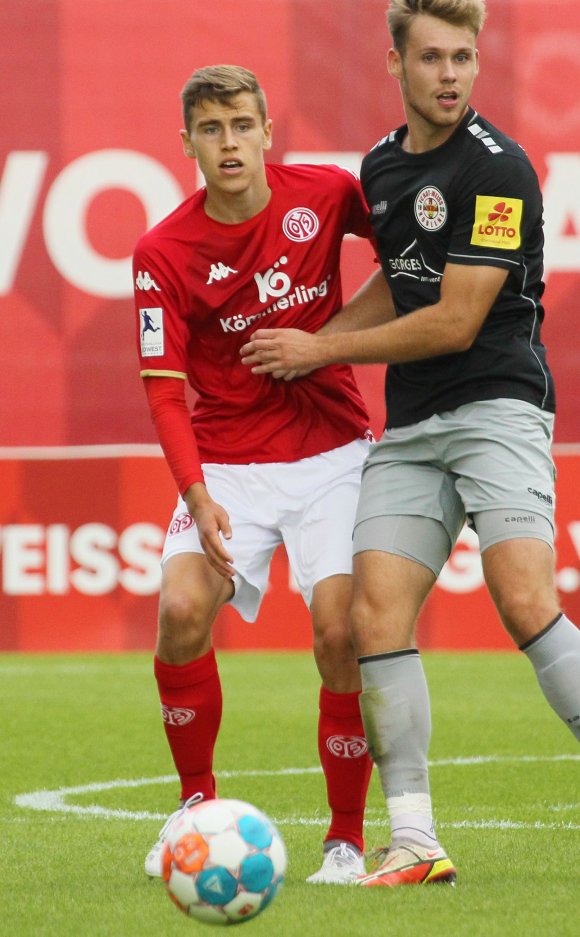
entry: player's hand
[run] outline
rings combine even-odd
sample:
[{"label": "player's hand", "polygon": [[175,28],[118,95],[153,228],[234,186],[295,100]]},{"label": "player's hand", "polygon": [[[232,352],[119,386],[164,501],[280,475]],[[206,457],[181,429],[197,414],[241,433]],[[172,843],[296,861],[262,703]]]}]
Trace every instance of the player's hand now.
[{"label": "player's hand", "polygon": [[196,483],[186,494],[185,499],[190,513],[196,524],[201,544],[210,565],[224,578],[232,579],[235,573],[233,565],[233,558],[227,551],[223,541],[231,539],[232,533],[228,514],[224,508],[210,497],[204,486]]},{"label": "player's hand", "polygon": [[271,372],[272,377],[277,380],[291,381],[295,379],[305,376],[311,372],[312,368],[303,368],[299,369],[281,369]]},{"label": "player's hand", "polygon": [[296,329],[259,329],[253,335],[251,340],[240,349],[243,364],[251,368],[252,373],[259,374],[268,373],[279,379],[291,380],[298,376],[303,376],[324,363],[321,353],[321,339],[311,333]]}]

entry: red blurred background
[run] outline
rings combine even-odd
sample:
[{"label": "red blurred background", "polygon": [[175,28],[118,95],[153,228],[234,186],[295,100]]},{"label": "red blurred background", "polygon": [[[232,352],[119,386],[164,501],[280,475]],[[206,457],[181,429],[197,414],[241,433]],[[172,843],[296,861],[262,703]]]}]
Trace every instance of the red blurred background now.
[{"label": "red blurred background", "polygon": [[[362,154],[403,119],[398,90],[386,72],[385,0],[261,0],[201,2],[194,0],[94,0],[4,0],[0,6],[0,45],[4,64],[0,93],[0,308],[5,365],[0,371],[0,562],[0,649],[110,649],[150,647],[154,636],[160,542],[174,502],[174,487],[157,449],[137,369],[131,294],[130,256],[137,237],[200,184],[180,149],[180,89],[195,67],[220,62],[242,64],[256,72],[267,93],[275,132],[271,161],[332,161],[358,168]],[[575,338],[580,280],[580,13],[577,0],[488,0],[489,20],[480,38],[481,70],[472,104],[526,148],[541,179],[546,211],[546,342],[557,385],[556,458],[560,475],[558,513],[558,579],[568,613],[580,618],[580,499],[577,493],[580,462],[580,352]],[[429,647],[491,647],[508,645],[483,588],[475,544],[459,544],[422,617],[421,639]],[[245,625],[232,610],[223,611],[215,631],[218,647],[300,647],[310,645],[308,616],[289,579],[283,551],[275,557],[269,594],[257,625]],[[344,293],[349,296],[373,267],[367,244],[348,239],[343,250]],[[383,423],[382,367],[356,371],[378,434]]]}]

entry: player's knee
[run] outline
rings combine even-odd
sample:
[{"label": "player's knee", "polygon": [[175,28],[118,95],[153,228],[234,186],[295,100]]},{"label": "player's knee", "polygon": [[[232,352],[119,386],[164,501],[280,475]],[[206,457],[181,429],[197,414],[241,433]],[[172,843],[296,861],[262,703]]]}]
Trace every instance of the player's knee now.
[{"label": "player's knee", "polygon": [[369,643],[374,646],[376,642],[383,640],[386,630],[384,623],[384,610],[379,609],[366,595],[361,593],[354,598],[351,610],[351,634],[356,653],[362,653]]},{"label": "player's knee", "polygon": [[313,643],[316,660],[327,662],[331,667],[333,662],[340,662],[346,659],[354,659],[354,650],[348,622],[336,623],[327,627],[315,629]]},{"label": "player's knee", "polygon": [[539,591],[531,590],[515,584],[508,590],[504,590],[494,596],[496,606],[501,619],[505,627],[517,643],[521,643],[532,638],[535,634],[542,630],[546,625],[558,612],[559,608],[556,595],[553,590],[547,589]]},{"label": "player's knee", "polygon": [[177,647],[181,646],[192,647],[204,639],[211,628],[211,621],[205,607],[195,599],[195,596],[187,592],[173,592],[168,595],[162,595],[160,600],[159,617],[159,634],[163,641]]},{"label": "player's knee", "polygon": [[338,693],[348,693],[360,691],[360,678],[359,669],[348,625],[315,631],[313,646],[315,661],[324,686],[330,691]]}]

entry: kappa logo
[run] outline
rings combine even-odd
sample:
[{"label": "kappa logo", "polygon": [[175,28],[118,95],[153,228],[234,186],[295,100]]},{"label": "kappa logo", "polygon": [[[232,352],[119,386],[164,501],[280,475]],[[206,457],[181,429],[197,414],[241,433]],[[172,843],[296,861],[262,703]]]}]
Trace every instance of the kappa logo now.
[{"label": "kappa logo", "polygon": [[138,290],[148,291],[152,289],[156,291],[161,291],[155,281],[150,275],[148,271],[143,272],[139,271],[135,280],[135,285]]},{"label": "kappa logo", "polygon": [[446,203],[442,194],[438,188],[431,186],[423,188],[416,196],[414,209],[416,218],[419,223],[425,230],[432,231],[440,229],[446,222],[448,213]]},{"label": "kappa logo", "polygon": [[298,207],[288,212],[283,219],[282,228],[285,236],[294,242],[300,242],[312,239],[317,233],[319,229],[319,221],[317,216],[311,209],[303,207]]},{"label": "kappa logo", "polygon": [[328,738],[326,743],[327,747],[331,754],[339,758],[350,759],[363,757],[368,751],[368,745],[366,739],[362,737],[336,735]]},{"label": "kappa logo", "polygon": [[238,271],[220,262],[219,263],[211,265],[208,279],[206,285],[210,285],[212,282],[224,280],[231,274],[236,274]]},{"label": "kappa logo", "polygon": [[162,721],[169,725],[182,727],[190,723],[196,716],[195,711],[186,708],[170,707],[162,703],[161,707]]},{"label": "kappa logo", "polygon": [[472,231],[471,244],[478,246],[498,248],[504,250],[517,250],[521,244],[521,222],[524,202],[520,199],[504,198],[477,195],[476,200],[474,225]]}]

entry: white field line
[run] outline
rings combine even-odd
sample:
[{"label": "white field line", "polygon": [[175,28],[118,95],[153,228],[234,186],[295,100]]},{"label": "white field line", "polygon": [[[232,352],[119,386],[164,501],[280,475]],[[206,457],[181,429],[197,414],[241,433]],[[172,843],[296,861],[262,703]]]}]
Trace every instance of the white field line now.
[{"label": "white field line", "polygon": [[[165,775],[157,777],[134,779],[120,779],[52,790],[42,790],[18,795],[13,799],[16,806],[31,810],[99,817],[111,819],[152,820],[162,821],[166,819],[166,814],[143,811],[134,811],[104,807],[94,804],[83,806],[66,802],[69,796],[125,788],[133,788],[177,782],[176,775]],[[580,825],[568,822],[547,823],[542,821],[525,822],[496,819],[483,820],[468,820],[438,823],[441,828],[451,828],[529,830],[579,830]],[[437,760],[430,762],[431,767],[464,766],[471,765],[517,763],[551,763],[565,761],[580,761],[580,755],[569,755],[551,756],[486,756]],[[265,777],[279,777],[317,774],[322,771],[319,767],[271,770],[223,771],[218,773],[219,778]],[[327,817],[293,817],[273,818],[279,826],[327,826]],[[575,809],[578,805],[536,805],[536,809],[559,811]],[[369,817],[366,821],[368,826],[382,826],[385,818],[373,819]]]}]

